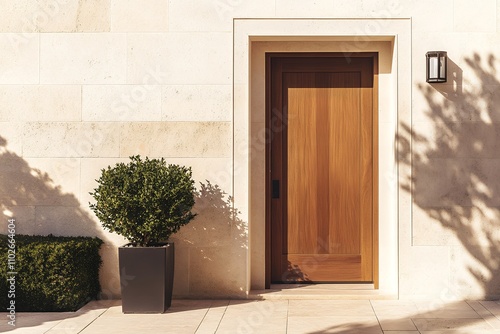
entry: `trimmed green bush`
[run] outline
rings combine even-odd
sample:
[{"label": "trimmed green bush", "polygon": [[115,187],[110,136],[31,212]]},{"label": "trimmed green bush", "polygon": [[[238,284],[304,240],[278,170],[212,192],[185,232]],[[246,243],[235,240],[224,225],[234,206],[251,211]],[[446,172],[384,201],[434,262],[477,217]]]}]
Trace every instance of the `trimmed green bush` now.
[{"label": "trimmed green bush", "polygon": [[191,168],[172,164],[167,165],[164,159],[151,159],[147,157],[143,160],[138,156],[132,156],[128,164],[120,163],[106,169],[101,169],[101,177],[97,180],[98,186],[91,194],[97,203],[90,203],[90,207],[99,219],[105,229],[122,235],[135,245],[142,246],[150,246],[166,240],[183,226],[191,221],[196,216],[191,210],[195,202],[194,196],[195,188]]},{"label": "trimmed green bush", "polygon": [[99,270],[102,261],[98,253],[103,241],[98,238],[80,237],[64,237],[15,235],[16,250],[15,267],[17,274],[15,278],[15,298],[8,298],[7,272],[11,271],[7,269],[8,239],[6,235],[0,235],[0,256],[3,260],[0,269],[0,304],[4,312],[10,300],[15,299],[16,312],[53,311],[75,311],[97,296],[100,291]]}]

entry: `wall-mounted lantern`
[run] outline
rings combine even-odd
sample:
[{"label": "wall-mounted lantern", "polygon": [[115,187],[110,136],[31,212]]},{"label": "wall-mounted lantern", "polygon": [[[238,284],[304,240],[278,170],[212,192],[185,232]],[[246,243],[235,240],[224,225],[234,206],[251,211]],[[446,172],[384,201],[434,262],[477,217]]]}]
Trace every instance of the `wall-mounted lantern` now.
[{"label": "wall-mounted lantern", "polygon": [[443,83],[447,82],[447,52],[443,51],[430,51],[426,53],[426,82],[431,83]]}]

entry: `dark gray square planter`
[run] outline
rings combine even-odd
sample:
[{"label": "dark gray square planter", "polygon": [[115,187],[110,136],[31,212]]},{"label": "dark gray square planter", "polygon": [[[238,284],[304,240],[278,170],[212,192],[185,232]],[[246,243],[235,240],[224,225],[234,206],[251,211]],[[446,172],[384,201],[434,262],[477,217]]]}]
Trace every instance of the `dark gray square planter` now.
[{"label": "dark gray square planter", "polygon": [[155,247],[127,247],[127,245],[119,248],[119,261],[120,279],[122,299],[122,309],[123,313],[163,313],[170,307],[172,296],[174,269],[174,243],[169,243]]}]

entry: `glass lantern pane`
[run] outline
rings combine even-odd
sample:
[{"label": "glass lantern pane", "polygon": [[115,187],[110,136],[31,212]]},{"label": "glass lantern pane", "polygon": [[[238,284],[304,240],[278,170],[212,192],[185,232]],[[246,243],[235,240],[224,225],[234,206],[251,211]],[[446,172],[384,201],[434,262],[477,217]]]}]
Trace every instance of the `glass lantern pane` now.
[{"label": "glass lantern pane", "polygon": [[434,79],[438,77],[438,58],[436,57],[430,57],[429,60],[429,77],[430,79]]},{"label": "glass lantern pane", "polygon": [[439,73],[439,77],[444,79],[446,77],[446,73],[445,58],[444,56],[440,56],[439,59],[440,64]]}]

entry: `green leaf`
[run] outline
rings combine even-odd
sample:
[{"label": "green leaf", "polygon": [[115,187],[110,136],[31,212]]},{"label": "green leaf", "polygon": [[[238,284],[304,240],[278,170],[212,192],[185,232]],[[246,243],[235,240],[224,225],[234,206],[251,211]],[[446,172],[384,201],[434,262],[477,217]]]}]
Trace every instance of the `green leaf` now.
[{"label": "green leaf", "polygon": [[150,159],[146,157],[143,161],[140,156],[131,156],[128,164],[120,163],[102,170],[100,178],[96,180],[98,185],[91,194],[96,202],[89,205],[99,219],[105,229],[120,234],[133,243],[144,245],[168,240],[170,235],[178,231],[180,227],[190,222],[196,216],[191,211],[195,202],[194,195],[196,190],[194,184],[191,168],[173,164],[167,165],[164,159]]}]

